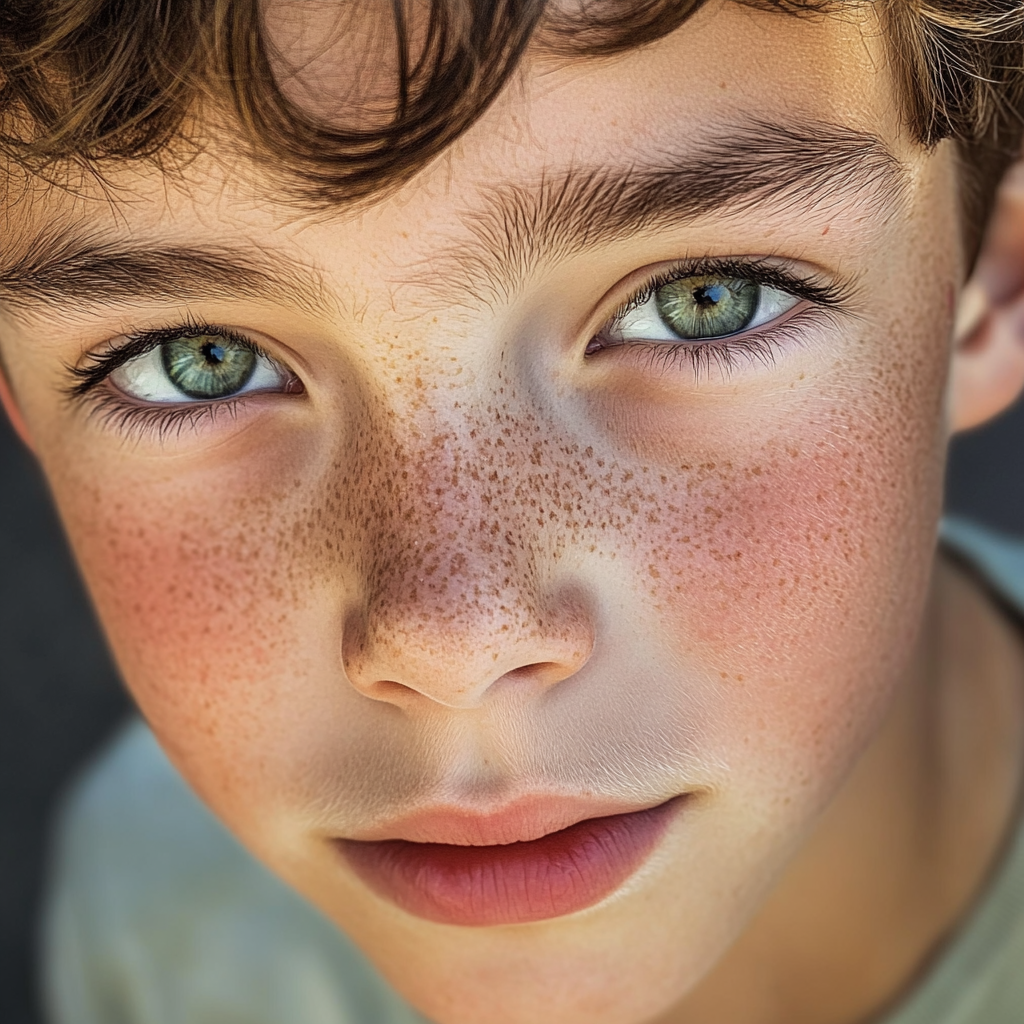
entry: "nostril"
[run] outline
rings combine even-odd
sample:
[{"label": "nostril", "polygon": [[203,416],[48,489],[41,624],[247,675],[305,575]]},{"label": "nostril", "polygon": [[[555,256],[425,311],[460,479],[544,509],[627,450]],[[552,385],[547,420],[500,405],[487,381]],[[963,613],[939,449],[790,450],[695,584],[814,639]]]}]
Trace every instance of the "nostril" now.
[{"label": "nostril", "polygon": [[378,681],[370,687],[371,695],[392,703],[396,703],[414,696],[417,691],[397,681],[384,679]]},{"label": "nostril", "polygon": [[494,685],[499,686],[509,684],[520,686],[531,683],[545,688],[563,681],[579,670],[586,658],[578,657],[561,661],[545,661],[521,666],[505,673]]},{"label": "nostril", "polygon": [[490,691],[522,699],[554,686],[577,673],[589,661],[595,642],[594,617],[579,594],[562,592],[537,610],[538,603],[521,599],[514,607],[502,591],[500,608],[473,608],[474,615],[454,616],[449,604],[414,602],[406,590],[381,596],[347,615],[341,639],[341,661],[349,683],[365,696],[411,709],[423,700],[454,708],[477,707]]}]

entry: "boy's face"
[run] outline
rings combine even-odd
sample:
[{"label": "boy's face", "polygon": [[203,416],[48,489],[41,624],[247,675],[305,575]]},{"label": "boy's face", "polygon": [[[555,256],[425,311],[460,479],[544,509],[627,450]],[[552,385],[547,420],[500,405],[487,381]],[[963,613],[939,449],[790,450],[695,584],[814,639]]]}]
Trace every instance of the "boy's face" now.
[{"label": "boy's face", "polygon": [[[531,64],[471,133],[403,190],[362,211],[296,212],[225,141],[198,157],[179,181],[136,166],[115,175],[109,200],[29,199],[11,209],[17,247],[39,232],[66,250],[4,313],[3,351],[13,390],[129,687],[176,764],[247,845],[351,933],[402,991],[438,1021],[635,1022],[676,1002],[742,930],[878,728],[912,657],[934,548],[946,434],[943,405],[954,297],[963,273],[950,149],[926,154],[903,136],[877,24],[787,18],[714,3],[668,39],[609,61]],[[440,882],[417,904],[368,846],[364,865],[341,840],[395,838],[474,843],[533,838],[585,818],[657,806],[675,798],[657,829],[643,816],[615,820],[617,849],[579,864],[579,901],[537,885],[538,910],[484,891],[509,880],[508,863],[477,870],[477,899],[444,908]],[[75,400],[66,366],[87,367],[131,336],[171,328],[160,337],[181,362],[139,353]],[[196,391],[256,362],[242,395],[208,402],[186,398],[166,374]],[[688,341],[685,325],[697,323],[728,340]],[[181,340],[182,324],[212,325],[206,340]],[[135,262],[89,263],[127,245]],[[609,188],[587,191],[592,173],[609,175]],[[791,151],[802,136],[821,136],[802,156]],[[228,353],[213,376],[210,344]],[[223,331],[261,346],[257,356]]]}]

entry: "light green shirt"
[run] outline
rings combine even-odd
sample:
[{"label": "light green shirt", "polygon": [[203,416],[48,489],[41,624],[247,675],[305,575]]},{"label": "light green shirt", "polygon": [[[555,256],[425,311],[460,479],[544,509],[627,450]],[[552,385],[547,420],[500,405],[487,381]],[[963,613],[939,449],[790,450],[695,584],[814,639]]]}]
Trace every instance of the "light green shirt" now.
[{"label": "light green shirt", "polygon": [[[72,793],[59,822],[43,938],[43,971],[51,1024],[423,1024],[423,1020],[383,980],[348,939],[249,856],[200,803],[166,760],[146,726],[134,720],[90,769]],[[1022,1024],[1024,1020],[1024,824],[1020,822],[982,896],[957,933],[937,955],[919,986],[881,1024]],[[1024,543],[1007,540],[966,522],[946,523],[946,542],[967,557],[1009,602],[1024,610]]]}]

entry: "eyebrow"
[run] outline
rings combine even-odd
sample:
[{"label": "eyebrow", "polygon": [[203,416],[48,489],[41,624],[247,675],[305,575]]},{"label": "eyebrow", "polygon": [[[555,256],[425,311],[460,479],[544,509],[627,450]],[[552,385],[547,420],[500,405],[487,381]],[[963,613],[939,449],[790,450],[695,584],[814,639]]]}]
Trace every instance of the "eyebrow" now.
[{"label": "eyebrow", "polygon": [[[490,189],[482,208],[464,211],[459,219],[469,234],[427,257],[430,290],[451,296],[460,291],[482,302],[510,297],[542,261],[557,260],[646,231],[679,225],[713,213],[736,213],[769,204],[774,210],[827,208],[861,200],[882,215],[896,204],[909,184],[908,172],[877,135],[815,120],[785,125],[749,120],[703,137],[653,161],[622,166],[576,167],[545,174],[534,183],[504,182]],[[242,298],[279,300],[318,315],[336,316],[337,307],[318,269],[261,247],[172,244],[149,246],[53,232],[38,235],[0,271],[0,304],[11,307],[76,303],[83,308],[145,299]]]},{"label": "eyebrow", "polygon": [[86,308],[105,303],[116,304],[144,299],[237,298],[282,300],[318,314],[333,308],[319,270],[270,251],[249,247],[171,244],[152,247],[108,241],[69,233],[61,237],[38,235],[7,265],[0,269],[0,303],[13,307],[72,302]]},{"label": "eyebrow", "polygon": [[740,213],[769,205],[774,211],[828,209],[852,202],[864,202],[876,213],[885,217],[904,195],[910,181],[909,172],[877,135],[815,120],[782,125],[763,121],[747,121],[681,144],[676,152],[624,167],[572,167],[560,173],[547,173],[533,184],[507,183],[490,191],[484,209],[463,215],[471,237],[431,260],[432,269],[461,275],[461,288],[482,302],[511,296],[542,260],[559,260],[646,231],[673,227],[712,214]]}]

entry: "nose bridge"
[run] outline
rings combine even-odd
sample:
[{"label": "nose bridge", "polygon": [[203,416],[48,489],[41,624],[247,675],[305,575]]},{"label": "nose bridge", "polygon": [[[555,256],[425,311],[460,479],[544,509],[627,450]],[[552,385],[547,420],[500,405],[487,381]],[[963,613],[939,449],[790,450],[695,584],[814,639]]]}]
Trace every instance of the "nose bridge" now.
[{"label": "nose bridge", "polygon": [[576,672],[589,655],[593,640],[578,601],[546,590],[538,562],[545,548],[542,521],[524,498],[531,490],[529,456],[523,457],[514,418],[491,409],[489,429],[478,419],[452,417],[446,424],[434,415],[427,430],[422,419],[395,432],[386,454],[378,444],[371,485],[381,497],[378,514],[368,520],[361,561],[362,602],[345,629],[345,668],[354,685],[385,700],[412,690],[446,706],[469,706],[477,703],[494,682],[515,673],[546,684]]},{"label": "nose bridge", "polygon": [[477,438],[468,438],[451,429],[433,433],[426,444],[406,447],[393,471],[393,514],[376,524],[366,576],[367,595],[371,603],[386,605],[392,614],[406,614],[405,605],[419,610],[415,614],[438,614],[451,619],[473,608],[477,616],[495,617],[499,611],[491,598],[529,605],[532,588],[527,583],[533,575],[533,546],[508,489],[515,490],[515,483],[472,447]]}]

